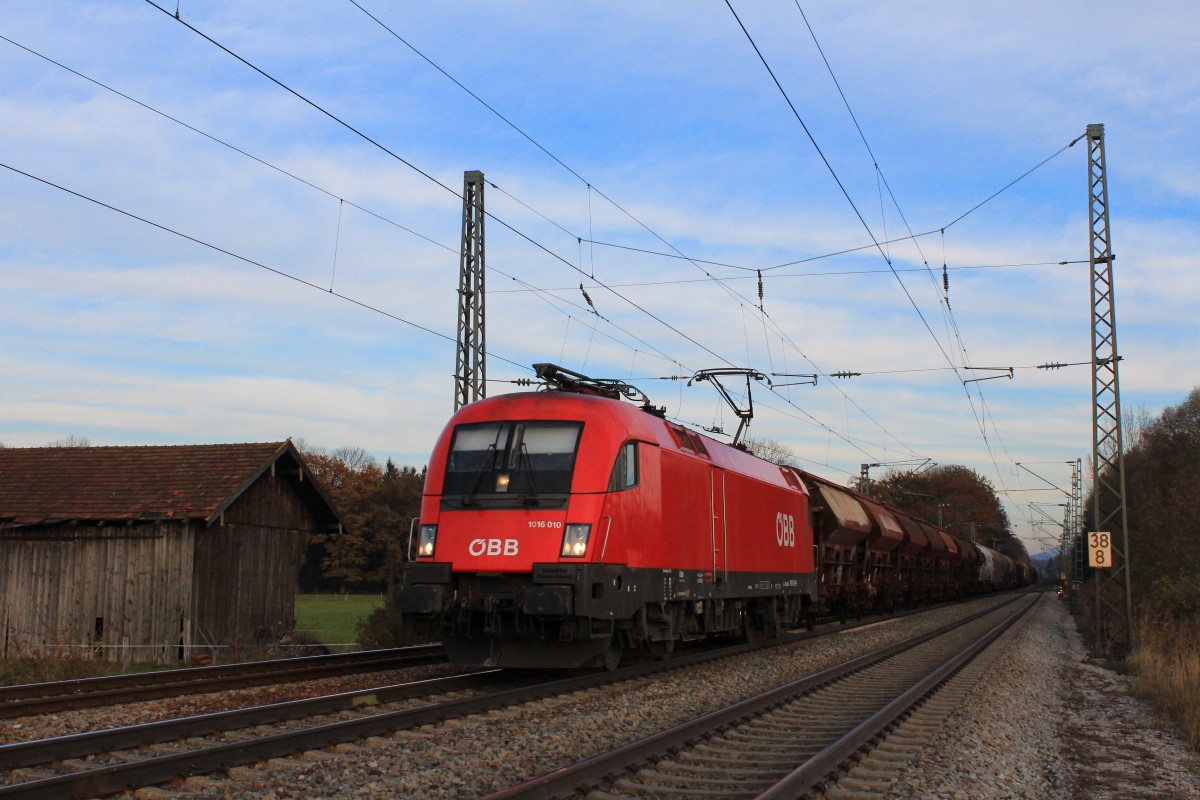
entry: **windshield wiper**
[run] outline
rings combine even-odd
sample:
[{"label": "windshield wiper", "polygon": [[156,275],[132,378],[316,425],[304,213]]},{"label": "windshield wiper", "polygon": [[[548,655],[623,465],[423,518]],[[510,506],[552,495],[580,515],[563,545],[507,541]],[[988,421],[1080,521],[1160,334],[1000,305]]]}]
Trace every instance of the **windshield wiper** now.
[{"label": "windshield wiper", "polygon": [[523,468],[527,475],[529,484],[529,490],[528,494],[522,494],[520,498],[522,503],[527,506],[540,504],[534,478],[534,472],[526,444],[522,439],[520,446],[520,457],[518,460],[518,469]]},{"label": "windshield wiper", "polygon": [[488,447],[480,461],[479,466],[475,472],[473,481],[470,489],[461,501],[463,506],[470,506],[476,504],[475,495],[479,489],[480,484],[485,473],[490,471],[489,463],[494,467],[498,441],[503,430],[502,428],[497,431],[495,440]]}]

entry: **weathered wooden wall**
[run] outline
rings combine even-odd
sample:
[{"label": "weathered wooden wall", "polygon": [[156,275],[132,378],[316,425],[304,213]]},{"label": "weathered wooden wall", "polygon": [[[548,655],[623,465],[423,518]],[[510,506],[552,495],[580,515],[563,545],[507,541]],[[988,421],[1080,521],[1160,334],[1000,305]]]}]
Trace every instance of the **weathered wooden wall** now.
[{"label": "weathered wooden wall", "polygon": [[0,657],[42,654],[94,657],[118,661],[166,663],[204,652],[222,661],[236,651],[270,643],[292,631],[299,570],[315,519],[290,481],[269,471],[238,497],[219,521],[206,528],[202,520],[169,520],[123,524],[50,524],[0,530]]},{"label": "weathered wooden wall", "polygon": [[241,495],[224,514],[224,524],[218,523],[197,533],[193,601],[196,640],[240,648],[263,645],[293,631],[295,594],[309,534],[315,530],[313,517],[288,481],[267,473]]},{"label": "weathered wooden wall", "polygon": [[180,658],[188,644],[191,625],[194,521],[159,521],[126,525],[52,525],[0,531],[0,657],[39,654],[89,656],[119,661],[164,662]]}]

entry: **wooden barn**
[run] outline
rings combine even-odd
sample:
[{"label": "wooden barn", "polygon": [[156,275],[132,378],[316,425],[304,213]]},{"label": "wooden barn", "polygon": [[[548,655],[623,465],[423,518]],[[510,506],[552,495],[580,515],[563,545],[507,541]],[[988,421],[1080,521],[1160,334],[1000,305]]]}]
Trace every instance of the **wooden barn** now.
[{"label": "wooden barn", "polygon": [[269,643],[292,631],[298,574],[310,533],[341,530],[340,516],[290,440],[282,443],[132,447],[0,448],[0,657],[56,653],[137,662],[171,662],[202,654],[220,659]]}]

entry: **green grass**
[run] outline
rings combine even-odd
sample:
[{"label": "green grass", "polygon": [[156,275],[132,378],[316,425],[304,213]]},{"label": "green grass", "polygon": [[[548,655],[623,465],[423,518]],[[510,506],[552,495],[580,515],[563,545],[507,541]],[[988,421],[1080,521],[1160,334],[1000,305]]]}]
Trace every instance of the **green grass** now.
[{"label": "green grass", "polygon": [[352,649],[357,642],[356,629],[357,623],[382,606],[385,598],[381,595],[324,595],[302,594],[295,597],[296,636],[323,644],[332,651]]}]

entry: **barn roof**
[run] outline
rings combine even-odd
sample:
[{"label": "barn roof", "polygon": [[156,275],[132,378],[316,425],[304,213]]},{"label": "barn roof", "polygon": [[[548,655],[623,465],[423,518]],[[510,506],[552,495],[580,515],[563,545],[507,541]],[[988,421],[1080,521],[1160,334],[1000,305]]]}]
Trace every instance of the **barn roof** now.
[{"label": "barn roof", "polygon": [[261,476],[271,470],[292,482],[322,529],[338,529],[341,518],[323,489],[314,479],[291,440],[273,443],[167,446],[0,448],[0,526],[54,523],[73,520],[120,521],[175,519],[201,519],[210,525]]}]

